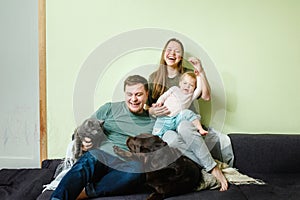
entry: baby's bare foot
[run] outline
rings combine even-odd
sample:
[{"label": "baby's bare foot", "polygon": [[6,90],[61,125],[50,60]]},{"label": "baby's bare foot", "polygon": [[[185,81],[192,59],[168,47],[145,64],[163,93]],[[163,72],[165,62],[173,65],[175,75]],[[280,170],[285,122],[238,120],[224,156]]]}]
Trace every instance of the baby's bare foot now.
[{"label": "baby's bare foot", "polygon": [[220,169],[217,166],[213,168],[211,172],[212,175],[215,176],[216,179],[220,182],[221,186],[220,191],[226,191],[228,188],[228,183],[225,177]]},{"label": "baby's bare foot", "polygon": [[209,132],[204,129],[198,129],[198,132],[203,136],[207,135],[208,133]]}]

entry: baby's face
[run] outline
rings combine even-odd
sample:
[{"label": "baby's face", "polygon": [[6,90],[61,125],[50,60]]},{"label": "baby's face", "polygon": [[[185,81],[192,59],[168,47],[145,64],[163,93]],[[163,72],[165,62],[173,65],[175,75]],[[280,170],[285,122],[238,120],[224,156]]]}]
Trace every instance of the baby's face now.
[{"label": "baby's face", "polygon": [[179,82],[179,86],[183,93],[185,94],[189,94],[193,93],[196,87],[196,80],[193,78],[189,76],[184,76],[182,80]]}]

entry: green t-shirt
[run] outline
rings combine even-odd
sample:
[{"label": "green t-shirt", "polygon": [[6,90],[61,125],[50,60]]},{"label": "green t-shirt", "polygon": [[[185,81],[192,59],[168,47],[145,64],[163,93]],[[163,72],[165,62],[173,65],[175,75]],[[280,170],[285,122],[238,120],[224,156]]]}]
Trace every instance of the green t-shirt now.
[{"label": "green t-shirt", "polygon": [[128,150],[126,143],[128,136],[135,136],[141,133],[152,133],[153,126],[155,121],[151,118],[147,112],[145,112],[139,115],[130,112],[125,102],[123,101],[121,102],[107,103],[102,106],[95,112],[93,116],[100,120],[104,120],[104,131],[107,137],[107,141],[106,141],[101,145],[100,149],[105,151],[111,154],[115,155],[113,152],[113,145],[116,145],[125,150]]}]

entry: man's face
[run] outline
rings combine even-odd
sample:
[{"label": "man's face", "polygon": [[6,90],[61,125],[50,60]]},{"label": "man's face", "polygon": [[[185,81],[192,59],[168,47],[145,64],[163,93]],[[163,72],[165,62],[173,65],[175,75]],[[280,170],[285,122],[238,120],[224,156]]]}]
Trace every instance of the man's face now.
[{"label": "man's face", "polygon": [[143,107],[146,102],[147,102],[148,94],[145,89],[143,84],[139,83],[138,84],[132,85],[131,86],[127,85],[125,87],[125,101],[127,106],[132,113],[137,114],[141,114],[143,111]]}]

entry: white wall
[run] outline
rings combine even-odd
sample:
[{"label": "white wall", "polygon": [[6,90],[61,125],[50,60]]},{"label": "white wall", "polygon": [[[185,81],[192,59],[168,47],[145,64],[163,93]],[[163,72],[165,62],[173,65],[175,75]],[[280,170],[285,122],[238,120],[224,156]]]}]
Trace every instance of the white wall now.
[{"label": "white wall", "polygon": [[0,23],[1,27],[0,42],[0,135],[0,168],[31,167],[39,167],[39,137],[40,133],[39,124],[39,79],[38,74],[39,70],[38,59],[38,1],[24,0],[0,0]]},{"label": "white wall", "polygon": [[[150,40],[153,34],[132,38],[122,42],[111,39],[129,31],[151,28],[173,31],[184,35],[199,45],[207,55],[206,57],[190,48],[184,40],[185,51],[202,59],[206,73],[211,84],[213,97],[211,103],[201,102],[201,122],[214,126],[210,123],[223,122],[215,118],[214,108],[226,112],[222,133],[279,133],[296,134],[300,133],[299,115],[300,111],[300,85],[299,81],[300,65],[300,0],[279,1],[273,0],[223,0],[123,0],[91,0],[85,1],[63,0],[50,0],[46,3],[47,33],[47,108],[48,154],[49,158],[56,158],[64,156],[73,131],[82,120],[75,121],[75,115],[79,114],[84,117],[88,117],[95,110],[105,102],[110,101],[114,90],[121,79],[133,69],[149,64],[158,64],[160,51],[148,51],[144,48],[119,54],[109,61],[107,56],[123,50],[139,40],[157,42]],[[213,63],[223,83],[226,99],[224,107],[212,107],[220,101],[220,92],[215,89],[215,75],[210,70]],[[82,73],[90,56],[98,57],[97,62],[105,62],[109,64],[95,66],[95,72],[83,77]],[[95,76],[99,73],[96,91],[86,85],[84,81],[77,85],[79,77],[90,82],[91,75]],[[75,110],[80,94],[82,99],[80,106],[90,106],[90,111],[85,113],[83,109]],[[104,48],[103,54],[92,54],[100,47]],[[163,47],[166,35],[162,34],[163,43],[158,46]],[[112,40],[113,45],[103,45]],[[79,93],[75,93],[81,88],[86,89]],[[207,63],[207,56],[213,62]],[[99,70],[107,70],[101,75]],[[88,93],[94,95],[84,96]]]}]

